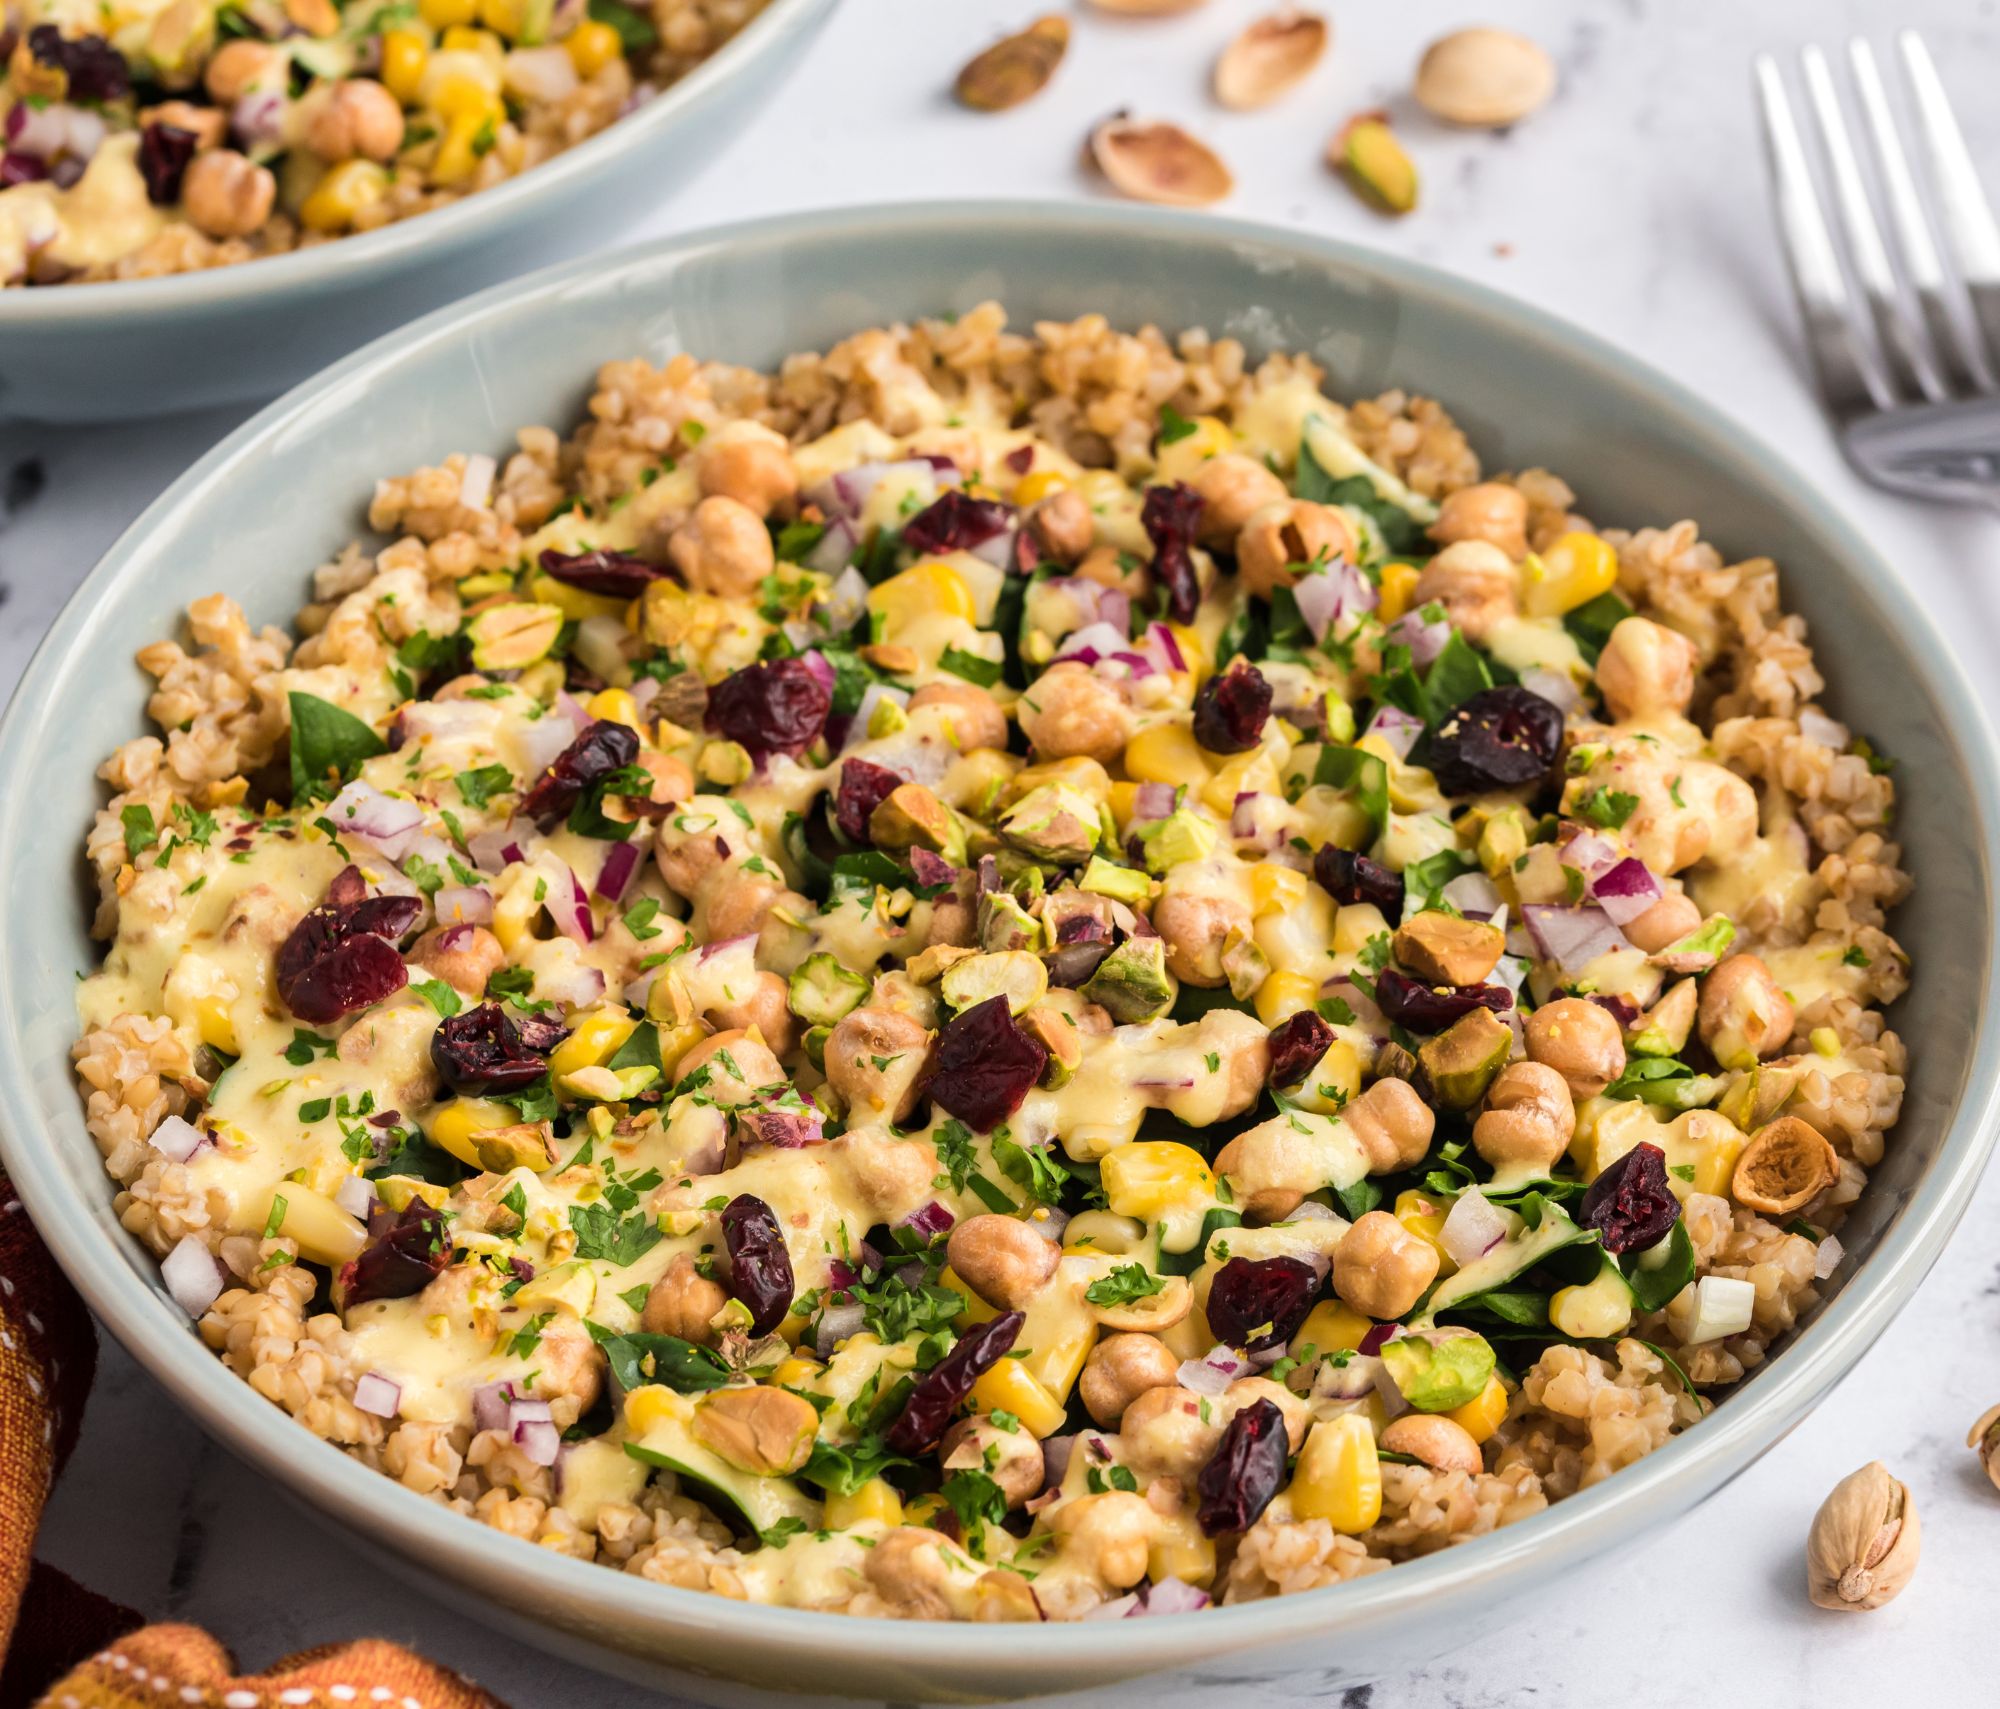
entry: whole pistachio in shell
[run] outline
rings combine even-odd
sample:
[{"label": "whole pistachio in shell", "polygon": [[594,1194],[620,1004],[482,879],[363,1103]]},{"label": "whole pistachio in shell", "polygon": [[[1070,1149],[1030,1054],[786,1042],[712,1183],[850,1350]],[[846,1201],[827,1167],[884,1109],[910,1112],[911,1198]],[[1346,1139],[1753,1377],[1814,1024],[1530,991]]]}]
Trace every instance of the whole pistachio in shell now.
[{"label": "whole pistachio in shell", "polygon": [[1102,122],[1091,134],[1088,152],[1098,168],[1117,191],[1134,199],[1175,206],[1204,206],[1226,198],[1234,188],[1233,174],[1212,150],[1175,124],[1137,119],[1121,113]]},{"label": "whole pistachio in shell", "polygon": [[960,72],[953,87],[960,103],[977,111],[998,112],[1017,106],[1036,95],[1049,81],[1067,50],[1070,33],[1066,19],[1053,14],[1041,17],[1023,31],[999,41],[973,58]]},{"label": "whole pistachio in shell", "polygon": [[1413,90],[1419,103],[1435,117],[1451,124],[1475,128],[1502,128],[1522,121],[1548,101],[1556,86],[1555,64],[1539,45],[1522,36],[1493,28],[1472,28],[1454,32],[1433,43],[1422,56]]},{"label": "whole pistachio in shell", "polygon": [[1976,1422],[1967,1438],[1968,1446],[1975,1449],[1990,1480],[2000,1489],[2000,1404],[1988,1409]]},{"label": "whole pistachio in shell", "polygon": [[1203,4],[1206,0],[1091,0],[1097,10],[1128,16],[1168,16],[1190,11]]},{"label": "whole pistachio in shell", "polygon": [[1876,1460],[1839,1482],[1823,1504],[1813,1522],[1807,1546],[1808,1591],[1814,1605],[1837,1611],[1865,1611],[1882,1607],[1899,1595],[1914,1573],[1920,1549],[1920,1523],[1907,1489]]},{"label": "whole pistachio in shell", "polygon": [[1323,55],[1331,34],[1326,20],[1316,14],[1289,7],[1252,22],[1228,46],[1215,64],[1214,92],[1222,106],[1244,111],[1269,105],[1305,79]]}]

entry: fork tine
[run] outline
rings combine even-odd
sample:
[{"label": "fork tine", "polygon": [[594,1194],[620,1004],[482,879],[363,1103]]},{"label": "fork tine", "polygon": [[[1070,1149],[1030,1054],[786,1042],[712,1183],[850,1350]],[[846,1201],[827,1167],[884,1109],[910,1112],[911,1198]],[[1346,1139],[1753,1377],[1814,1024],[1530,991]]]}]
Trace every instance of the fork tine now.
[{"label": "fork tine", "polygon": [[1904,272],[1914,290],[1929,334],[1930,347],[1947,386],[1958,393],[1972,387],[1991,391],[1994,383],[1983,352],[1951,311],[1948,286],[1940,257],[1913,178],[1871,44],[1857,37],[1848,43],[1851,68],[1874,146],[1888,215],[1895,233]]},{"label": "fork tine", "polygon": [[1926,44],[1914,30],[1904,30],[1897,36],[1925,147],[1942,228],[1986,339],[1989,365],[2000,367],[1993,354],[2000,351],[2000,232]]},{"label": "fork tine", "polygon": [[1800,306],[1808,350],[1829,408],[1842,419],[1875,407],[1890,408],[1893,400],[1866,360],[1854,331],[1851,299],[1816,192],[1791,104],[1774,58],[1760,53],[1753,64],[1783,250]]},{"label": "fork tine", "polygon": [[1808,46],[1800,52],[1805,81],[1825,151],[1836,203],[1852,261],[1870,311],[1882,351],[1896,386],[1906,392],[1914,388],[1932,401],[1944,401],[1948,396],[1922,331],[1906,311],[1861,174],[1825,55],[1817,46]]}]

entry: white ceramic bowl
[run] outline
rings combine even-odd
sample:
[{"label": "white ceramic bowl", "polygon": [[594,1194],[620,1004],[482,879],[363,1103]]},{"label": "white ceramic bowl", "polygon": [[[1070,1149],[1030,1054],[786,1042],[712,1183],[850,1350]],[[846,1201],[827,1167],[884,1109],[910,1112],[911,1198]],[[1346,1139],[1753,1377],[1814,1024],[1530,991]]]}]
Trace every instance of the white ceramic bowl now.
[{"label": "white ceramic bowl", "polygon": [[[1319,1691],[1470,1640],[1559,1574],[1695,1504],[1745,1468],[1819,1401],[1908,1299],[1956,1222],[1991,1146],[2000,1058],[1987,993],[1994,962],[1995,772],[1993,739],[1959,668],[1881,559],[1769,452],[1674,383],[1544,314],[1408,264],[1291,233],[1123,207],[988,204],[821,213],[702,234],[557,269],[471,300],[378,342],[274,404],[199,463],[147,512],[87,579],[36,656],[0,731],[0,891],[14,906],[0,985],[0,1155],[58,1257],[108,1328],[223,1442],[431,1592],[594,1666],[724,1703],[775,1691],[961,1701],[1088,1689],[1155,1705],[1310,1666]],[[1801,1334],[1696,1428],[1606,1483],[1493,1535],[1334,1589],[1184,1617],[1043,1627],[895,1625],[736,1604],[562,1558],[444,1511],[313,1438],[213,1359],[162,1290],[153,1261],[118,1229],[69,1068],[74,974],[91,963],[79,844],[100,795],[91,770],[116,743],[142,729],[146,684],[129,660],[137,647],[171,631],[186,602],[219,587],[240,598],[256,622],[290,620],[311,567],[361,531],[372,482],[457,450],[503,452],[520,424],[573,422],[600,360],[686,351],[762,365],[889,319],[970,307],[987,296],[1007,302],[1017,324],[1100,309],[1120,324],[1193,325],[1319,356],[1341,397],[1400,383],[1445,398],[1493,467],[1551,466],[1576,483],[1588,514],[1635,525],[1695,515],[1727,553],[1770,552],[1787,572],[1787,598],[1810,619],[1831,709],[1901,759],[1898,827],[1918,889],[1895,923],[1918,974],[1896,1017],[1914,1052],[1903,1124],[1842,1239],[1851,1255]]]}]

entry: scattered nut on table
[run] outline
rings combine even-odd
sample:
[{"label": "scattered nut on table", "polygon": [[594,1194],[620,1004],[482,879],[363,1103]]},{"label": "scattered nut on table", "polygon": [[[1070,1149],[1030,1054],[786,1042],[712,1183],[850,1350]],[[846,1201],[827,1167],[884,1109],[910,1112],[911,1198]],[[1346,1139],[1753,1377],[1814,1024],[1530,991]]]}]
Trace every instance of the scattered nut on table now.
[{"label": "scattered nut on table", "polygon": [[1065,54],[1071,33],[1066,19],[1051,13],[1035,20],[1027,29],[1001,40],[974,57],[959,73],[954,86],[956,97],[964,105],[979,111],[999,112],[1024,103],[1045,88]]},{"label": "scattered nut on table", "polygon": [[1915,1570],[1920,1546],[1920,1524],[1907,1488],[1875,1460],[1836,1484],[1814,1519],[1807,1546],[1808,1591],[1814,1605],[1837,1611],[1868,1611],[1884,1606],[1904,1590]]},{"label": "scattered nut on table", "polygon": [[1418,67],[1414,92],[1419,103],[1434,116],[1450,124],[1476,128],[1501,128],[1521,122],[1541,107],[1553,95],[1557,79],[1554,63],[1541,47],[1525,37],[1493,28],[1470,28],[1444,36],[1427,48]]},{"label": "scattered nut on table", "polygon": [[1378,110],[1355,115],[1337,134],[1328,148],[1328,162],[1362,198],[1379,211],[1400,216],[1413,210],[1418,200],[1418,177],[1415,166],[1388,125],[1386,113]]},{"label": "scattered nut on table", "polygon": [[1089,155],[1115,190],[1134,199],[1176,206],[1205,206],[1227,197],[1234,189],[1234,177],[1218,155],[1174,123],[1135,119],[1120,113],[1099,124],[1089,138]]},{"label": "scattered nut on table", "polygon": [[1982,1414],[1969,1433],[1966,1444],[1976,1450],[1989,1479],[2000,1489],[2000,1405],[1995,1405]]},{"label": "scattered nut on table", "polygon": [[1289,6],[1251,23],[1226,47],[1216,63],[1213,82],[1216,99],[1227,108],[1246,110],[1267,106],[1295,87],[1310,73],[1326,51],[1331,32],[1324,17]]}]

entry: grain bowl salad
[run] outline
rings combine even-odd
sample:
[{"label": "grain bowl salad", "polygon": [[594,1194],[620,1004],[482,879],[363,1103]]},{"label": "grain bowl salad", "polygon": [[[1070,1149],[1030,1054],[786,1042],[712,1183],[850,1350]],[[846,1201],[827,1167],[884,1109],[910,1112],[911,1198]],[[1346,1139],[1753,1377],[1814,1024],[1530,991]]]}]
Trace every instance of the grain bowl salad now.
[{"label": "grain bowl salad", "polygon": [[593,135],[694,67],[763,9],[763,0],[347,0],[0,0],[0,287],[158,277],[283,253],[430,211],[514,176]]},{"label": "grain bowl salad", "polygon": [[1312,360],[1085,319],[1012,334],[992,304],[958,318],[865,332],[766,374],[691,357],[607,364],[574,432],[528,427],[504,462],[478,448],[379,483],[362,543],[320,566],[294,632],[255,628],[219,593],[141,656],[157,726],[102,767],[113,794],[88,837],[107,957],[83,983],[77,1065],[122,1216],[215,1353],[307,1429],[418,1493],[524,1539],[668,1584],[796,1607],[911,1618],[1037,1620],[1178,1612],[1331,1585],[1490,1531],[1609,1476],[1691,1426],[1810,1309],[1901,1103],[1904,1047],[1882,1018],[1909,973],[1884,914],[1905,892],[1887,763],[1816,703],[1823,684],[1769,560],[1726,561],[1692,523],[1600,529],[1546,470],[1490,475],[1439,403],[1397,392],[1342,406]]}]

